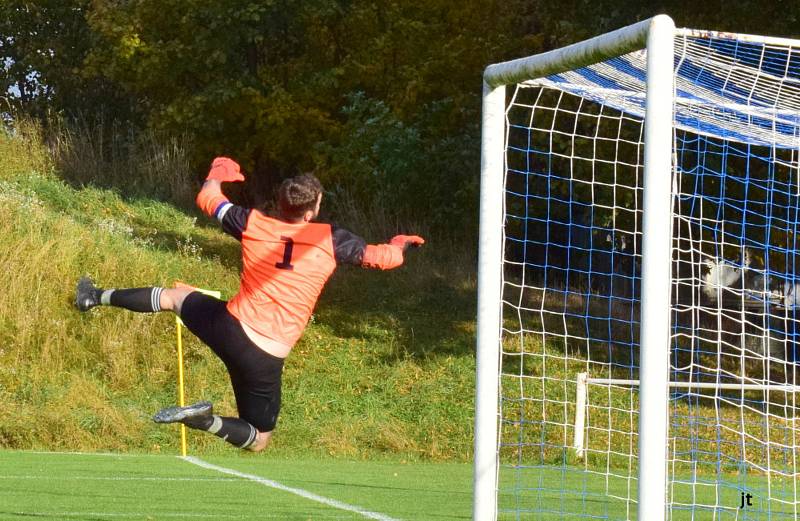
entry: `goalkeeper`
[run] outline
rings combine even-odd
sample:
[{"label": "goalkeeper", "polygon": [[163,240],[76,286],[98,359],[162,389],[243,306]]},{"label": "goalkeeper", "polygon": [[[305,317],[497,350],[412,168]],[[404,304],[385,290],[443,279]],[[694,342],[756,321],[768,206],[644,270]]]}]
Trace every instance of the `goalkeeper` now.
[{"label": "goalkeeper", "polygon": [[180,422],[191,428],[207,431],[242,449],[261,451],[269,444],[277,421],[281,403],[281,377],[285,358],[302,334],[324,285],[338,264],[351,264],[369,268],[392,269],[403,264],[405,249],[425,243],[421,237],[398,235],[387,244],[369,245],[360,237],[342,228],[315,222],[322,200],[322,185],[313,175],[306,174],[285,180],[279,188],[277,219],[258,211],[231,204],[221,191],[222,182],[244,181],[238,164],[228,158],[216,158],[196,201],[203,212],[219,221],[223,230],[241,242],[243,264],[239,291],[229,302],[223,302],[187,287],[168,288],[100,289],[85,277],[78,282],[75,305],[82,312],[99,305],[114,306],[138,312],[171,311],[179,315],[186,326],[216,353],[228,370],[236,401],[239,417],[222,417],[213,413],[211,402],[201,402],[184,407],[168,407],[155,414],[154,421],[160,423]]}]

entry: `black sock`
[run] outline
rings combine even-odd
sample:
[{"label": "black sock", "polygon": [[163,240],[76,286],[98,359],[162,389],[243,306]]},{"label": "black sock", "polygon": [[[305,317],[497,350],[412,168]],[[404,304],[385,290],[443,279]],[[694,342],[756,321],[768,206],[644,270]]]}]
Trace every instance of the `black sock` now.
[{"label": "black sock", "polygon": [[120,289],[104,290],[100,300],[103,305],[110,305],[123,308],[137,312],[156,312],[161,311],[160,302],[160,297],[164,288],[158,287],[150,287],[146,288]]},{"label": "black sock", "polygon": [[246,449],[256,441],[257,429],[248,422],[239,418],[226,417],[222,417],[215,415],[209,415],[196,418],[190,418],[182,422],[186,425],[191,428],[207,431],[221,438],[225,441],[239,448]]}]

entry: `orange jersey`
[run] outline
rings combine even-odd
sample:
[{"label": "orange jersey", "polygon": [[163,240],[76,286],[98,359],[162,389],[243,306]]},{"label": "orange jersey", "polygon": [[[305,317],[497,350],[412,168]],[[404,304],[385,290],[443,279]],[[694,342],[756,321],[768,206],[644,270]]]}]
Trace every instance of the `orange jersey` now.
[{"label": "orange jersey", "polygon": [[325,283],[338,265],[342,263],[389,270],[403,263],[402,248],[390,245],[368,246],[363,239],[344,229],[321,223],[290,223],[269,217],[257,210],[248,209],[231,204],[217,186],[207,183],[198,195],[197,204],[208,215],[216,218],[221,224],[224,231],[241,241],[243,265],[239,292],[229,301],[227,308],[232,315],[261,335],[291,347],[301,336]]},{"label": "orange jersey", "polygon": [[254,211],[250,215],[241,237],[243,267],[239,293],[227,304],[230,313],[259,333],[289,346],[294,345],[301,335],[308,322],[321,291],[336,267],[331,226],[327,224],[307,223],[293,224],[280,221]]},{"label": "orange jersey", "polygon": [[346,230],[319,223],[289,223],[269,217],[260,212],[231,204],[218,187],[207,183],[198,195],[197,204],[208,215],[216,218],[224,230],[242,243],[242,272],[239,292],[229,302],[227,308],[232,315],[258,333],[290,347],[299,339],[312,313],[317,300],[326,282],[339,263],[361,265],[366,249],[364,240]]}]

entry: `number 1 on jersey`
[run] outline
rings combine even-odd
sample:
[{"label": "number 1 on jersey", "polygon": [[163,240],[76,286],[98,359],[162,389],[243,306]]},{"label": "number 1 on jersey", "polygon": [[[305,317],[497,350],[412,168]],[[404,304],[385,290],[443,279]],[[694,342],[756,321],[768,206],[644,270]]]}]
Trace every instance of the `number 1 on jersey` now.
[{"label": "number 1 on jersey", "polygon": [[293,251],[293,246],[294,242],[292,238],[284,236],[280,236],[280,240],[284,243],[284,249],[283,258],[282,262],[275,263],[275,266],[280,269],[293,270],[294,267],[291,263],[291,259]]}]

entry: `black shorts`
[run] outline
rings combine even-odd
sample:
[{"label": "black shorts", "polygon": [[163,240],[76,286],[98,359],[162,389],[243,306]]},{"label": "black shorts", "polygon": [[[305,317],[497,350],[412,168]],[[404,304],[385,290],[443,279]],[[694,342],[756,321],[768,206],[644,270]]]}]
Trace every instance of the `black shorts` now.
[{"label": "black shorts", "polygon": [[230,377],[235,396],[239,417],[250,423],[262,432],[272,431],[275,427],[281,404],[281,378],[284,360],[269,354],[262,350],[248,338],[239,321],[228,312],[225,302],[198,292],[192,292],[184,300],[181,309],[181,318],[188,329],[212,349],[225,365]]}]

